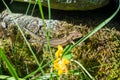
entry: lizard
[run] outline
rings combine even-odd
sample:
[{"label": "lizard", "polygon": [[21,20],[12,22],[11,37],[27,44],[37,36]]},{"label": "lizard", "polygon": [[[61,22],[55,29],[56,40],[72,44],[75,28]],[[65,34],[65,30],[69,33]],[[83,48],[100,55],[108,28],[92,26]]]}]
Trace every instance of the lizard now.
[{"label": "lizard", "polygon": [[70,43],[74,44],[73,40],[77,39],[82,37],[82,34],[76,31],[72,31],[67,37],[65,37],[57,39],[51,39],[50,42],[50,46],[53,47],[57,47],[57,45],[61,45],[64,46]]}]

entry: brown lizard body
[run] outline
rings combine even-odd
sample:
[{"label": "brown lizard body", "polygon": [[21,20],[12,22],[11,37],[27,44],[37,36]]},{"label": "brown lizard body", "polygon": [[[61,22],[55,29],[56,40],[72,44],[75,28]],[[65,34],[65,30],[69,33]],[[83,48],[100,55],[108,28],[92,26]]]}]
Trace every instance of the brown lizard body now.
[{"label": "brown lizard body", "polygon": [[50,46],[53,47],[57,47],[55,46],[60,45],[64,46],[70,43],[73,43],[73,39],[74,40],[78,38],[81,38],[82,36],[82,34],[76,31],[71,32],[67,37],[65,37],[58,39],[51,39],[50,42]]}]

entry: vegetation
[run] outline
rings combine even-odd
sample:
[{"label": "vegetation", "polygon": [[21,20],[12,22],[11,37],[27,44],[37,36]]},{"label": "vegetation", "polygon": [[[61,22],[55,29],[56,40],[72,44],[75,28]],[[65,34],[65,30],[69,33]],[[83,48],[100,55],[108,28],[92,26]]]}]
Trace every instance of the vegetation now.
[{"label": "vegetation", "polygon": [[[113,28],[110,31],[110,29],[106,27],[102,29],[101,28],[105,26],[109,21],[113,19],[113,18],[118,12],[120,8],[120,4],[118,7],[118,9],[108,18],[100,24],[93,29],[86,26],[82,27],[78,27],[81,25],[73,25],[73,27],[77,27],[84,36],[79,40],[77,41],[72,45],[68,45],[64,47],[60,45],[58,45],[58,50],[55,48],[51,48],[50,45],[50,28],[46,29],[46,26],[44,20],[44,15],[42,9],[41,1],[39,0],[38,1],[39,8],[40,10],[40,14],[42,18],[44,25],[44,29],[46,33],[47,44],[46,48],[42,48],[42,51],[37,47],[33,45],[30,45],[25,36],[25,35],[17,23],[16,23],[18,30],[19,31],[15,37],[15,39],[13,42],[9,37],[5,39],[0,38],[0,65],[0,79],[12,78],[14,80],[19,80],[19,79],[23,80],[27,79],[40,80],[38,79],[44,80],[49,79],[54,80],[75,79],[73,80],[84,79],[88,79],[86,80],[95,79],[120,79],[120,64],[119,60],[120,54],[120,50],[119,45],[120,47],[120,42],[118,38],[120,37],[120,32]],[[49,14],[48,16],[50,21],[51,17],[50,4],[50,0],[48,0],[48,9]],[[11,13],[12,13],[9,8],[4,1],[5,0],[2,0],[4,4],[9,11]],[[9,75],[10,76],[5,76],[5,75]],[[120,3],[120,1],[120,0],[119,0],[119,5]],[[28,5],[28,9],[29,11],[29,7]],[[50,23],[49,26],[51,26]],[[13,77],[8,77],[11,76]]]}]

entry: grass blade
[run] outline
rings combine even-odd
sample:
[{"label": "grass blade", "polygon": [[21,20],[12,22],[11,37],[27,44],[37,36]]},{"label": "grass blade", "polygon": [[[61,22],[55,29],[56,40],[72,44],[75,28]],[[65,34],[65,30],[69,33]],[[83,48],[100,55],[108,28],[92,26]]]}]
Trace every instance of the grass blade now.
[{"label": "grass blade", "polygon": [[10,73],[16,80],[20,79],[19,78],[15,70],[12,65],[9,61],[4,53],[4,49],[0,48],[0,57],[1,57],[4,62],[5,60],[5,62]]},{"label": "grass blade", "polygon": [[[16,80],[14,77],[4,75],[0,75],[0,79],[3,80]],[[25,80],[25,79],[18,78],[20,79],[17,80]]]}]

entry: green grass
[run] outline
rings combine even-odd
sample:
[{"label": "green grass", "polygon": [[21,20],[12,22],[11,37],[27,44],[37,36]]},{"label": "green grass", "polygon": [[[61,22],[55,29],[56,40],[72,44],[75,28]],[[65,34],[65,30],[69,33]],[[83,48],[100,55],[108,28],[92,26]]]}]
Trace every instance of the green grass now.
[{"label": "green grass", "polygon": [[[50,58],[47,58],[43,56],[40,57],[43,59],[39,60],[37,54],[35,54],[35,53],[30,45],[21,29],[18,24],[19,23],[16,23],[18,30],[21,34],[26,44],[29,49],[30,53],[31,53],[33,58],[37,64],[37,69],[33,71],[29,72],[27,72],[29,73],[23,76],[25,77],[21,76],[24,77],[21,79],[27,79],[32,78],[30,77],[37,79],[35,80],[39,79],[43,79],[44,78],[53,80],[56,79],[64,79],[61,77],[64,77],[68,79],[69,79],[70,76],[78,76],[78,78],[83,79],[91,79],[93,80],[95,77],[91,75],[88,71],[88,69],[84,68],[87,66],[82,65],[84,62],[84,60],[82,64],[80,61],[74,60],[71,56],[73,55],[70,55],[72,50],[80,44],[84,42],[87,39],[94,34],[103,27],[114,18],[114,17],[118,12],[120,8],[120,5],[119,5],[116,11],[108,18],[102,22],[102,23],[97,26],[90,32],[83,37],[79,40],[73,45],[69,46],[69,45],[65,47],[64,51],[62,56],[68,58],[70,58],[71,62],[77,66],[71,65],[77,70],[70,70],[70,74],[62,76],[58,76],[54,70],[53,72],[53,69],[51,65],[53,65],[54,55],[55,51],[53,50],[52,52],[50,45],[50,29],[51,25],[50,24],[48,29],[47,31],[46,26],[44,21],[45,17],[44,19],[44,14],[42,8],[41,0],[38,0],[38,4],[43,23],[44,23],[44,29],[46,33],[47,45],[46,50],[45,48],[45,53],[42,54],[47,55],[47,52],[50,53]],[[16,70],[15,66],[12,65],[11,60],[10,61],[6,54],[6,50],[5,49],[6,45],[5,44],[4,48],[0,48],[1,62],[4,61],[7,66],[8,70],[9,71],[11,75],[9,76],[13,76],[13,77],[11,77],[12,79],[14,77],[15,79],[16,80],[18,80],[20,75],[19,76]],[[117,73],[117,70],[119,66],[119,62],[115,61],[115,62],[117,62],[110,67],[114,67],[112,71],[114,72],[112,73]],[[50,4],[50,0],[48,0],[48,17],[50,21],[51,19],[51,15]],[[0,79],[6,78],[8,77],[9,79],[10,77],[6,76],[5,77],[3,72],[3,75],[1,71],[1,74]],[[12,13],[9,8],[4,1],[5,0],[2,0],[4,3],[6,7],[10,12],[11,13]],[[111,79],[111,77],[115,75],[116,77],[116,74],[112,74],[106,79]],[[26,15],[29,9],[30,5],[29,3],[26,13]],[[14,49],[19,49],[16,45]],[[103,63],[100,64],[106,67],[107,64],[103,65]],[[40,73],[40,76],[36,76],[36,74],[37,74]],[[82,69],[80,70],[79,71],[79,66]],[[27,66],[26,69],[29,69]],[[119,4],[120,4],[120,2],[120,0],[119,0]],[[98,73],[99,75],[102,73]],[[25,64],[22,65],[25,66]],[[48,68],[49,70],[49,71],[47,70]],[[89,45],[86,47],[87,48]],[[99,66],[94,66],[97,67]],[[115,70],[116,72],[113,71]],[[117,42],[116,44],[118,44]],[[110,65],[109,63],[108,65]],[[119,54],[119,51],[118,52]]]}]

